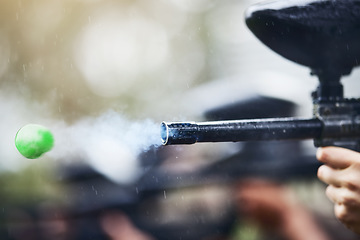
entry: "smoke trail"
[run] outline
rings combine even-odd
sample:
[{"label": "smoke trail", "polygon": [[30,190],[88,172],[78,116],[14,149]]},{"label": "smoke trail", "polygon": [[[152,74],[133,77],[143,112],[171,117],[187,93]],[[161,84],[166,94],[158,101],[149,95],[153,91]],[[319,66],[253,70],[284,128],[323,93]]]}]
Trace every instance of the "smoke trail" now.
[{"label": "smoke trail", "polygon": [[14,142],[17,131],[26,124],[33,123],[42,125],[50,129],[54,136],[55,142],[54,146],[52,150],[44,154],[43,158],[49,157],[60,165],[65,164],[70,165],[77,162],[90,164],[98,171],[115,181],[122,183],[127,183],[132,181],[141,173],[139,163],[138,155],[153,146],[156,147],[161,145],[160,128],[160,124],[148,119],[146,120],[134,121],[130,120],[125,116],[114,111],[108,111],[98,117],[87,117],[80,120],[73,124],[69,125],[62,121],[54,118],[51,113],[51,107],[47,104],[34,101],[28,101],[16,94],[12,88],[0,89],[0,110],[3,116],[0,120],[0,129],[1,133],[0,146],[0,172],[7,171],[17,171],[37,161],[38,160],[28,160],[21,155],[16,148]]},{"label": "smoke trail", "polygon": [[75,161],[79,158],[86,161],[96,169],[114,181],[124,183],[130,182],[136,178],[140,172],[139,163],[137,158],[140,153],[147,150],[152,146],[156,147],[161,145],[160,131],[159,129],[160,125],[150,120],[136,121],[131,121],[120,114],[113,111],[109,111],[96,118],[86,118],[79,121],[72,125],[68,126],[62,123],[52,128],[55,139],[55,148],[47,154],[54,159],[61,159]]}]

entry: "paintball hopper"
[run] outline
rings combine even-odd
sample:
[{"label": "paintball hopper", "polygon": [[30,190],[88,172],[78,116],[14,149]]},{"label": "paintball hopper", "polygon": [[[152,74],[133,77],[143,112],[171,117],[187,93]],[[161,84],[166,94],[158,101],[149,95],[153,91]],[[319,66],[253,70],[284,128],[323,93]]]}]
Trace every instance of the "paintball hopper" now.
[{"label": "paintball hopper", "polygon": [[246,24],[256,37],[267,46],[282,56],[292,61],[311,68],[315,75],[327,72],[338,75],[344,75],[349,74],[354,67],[359,65],[360,53],[360,1],[352,0],[319,0],[289,1],[280,0],[255,5],[249,8],[246,12]]},{"label": "paintball hopper", "polygon": [[316,0],[308,1],[276,1],[255,5],[249,8],[246,13],[246,24],[256,37],[267,46],[279,54],[288,59],[315,70],[327,70],[335,71],[343,75],[349,73],[352,68],[359,65],[360,49],[359,43],[360,37],[360,1],[342,0]]},{"label": "paintball hopper", "polygon": [[341,76],[350,74],[353,68],[360,64],[360,1],[354,0],[322,0],[288,1],[280,0],[255,5],[249,8],[246,12],[246,24],[256,37],[267,46],[277,53],[286,58],[299,64],[309,67],[314,75],[318,75],[320,82],[320,87],[317,98],[324,99],[333,97],[338,98],[342,98],[342,87],[339,82]]}]

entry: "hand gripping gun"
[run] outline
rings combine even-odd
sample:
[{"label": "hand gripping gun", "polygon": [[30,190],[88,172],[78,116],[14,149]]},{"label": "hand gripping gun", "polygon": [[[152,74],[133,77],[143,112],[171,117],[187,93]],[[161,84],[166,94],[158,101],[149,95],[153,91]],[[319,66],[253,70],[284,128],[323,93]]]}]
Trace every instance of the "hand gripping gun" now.
[{"label": "hand gripping gun", "polygon": [[344,99],[343,88],[340,80],[342,76],[349,75],[354,67],[360,65],[360,0],[310,0],[296,1],[278,0],[271,2],[254,5],[247,9],[245,18],[247,26],[260,41],[282,56],[296,63],[309,67],[312,75],[316,75],[319,80],[318,88],[312,93],[313,107],[313,118],[308,119],[300,118],[281,118],[199,122],[162,122],[161,127],[161,137],[164,145],[177,144],[192,144],[198,142],[226,142],[272,140],[298,140],[313,139],[316,147],[333,145],[360,151],[360,99]]}]

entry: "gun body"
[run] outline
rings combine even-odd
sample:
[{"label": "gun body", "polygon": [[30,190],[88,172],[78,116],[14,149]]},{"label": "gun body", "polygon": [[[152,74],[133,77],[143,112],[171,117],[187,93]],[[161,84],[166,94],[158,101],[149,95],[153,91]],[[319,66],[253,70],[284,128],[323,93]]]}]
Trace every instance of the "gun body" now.
[{"label": "gun body", "polygon": [[352,69],[360,65],[360,49],[359,45],[360,37],[360,1],[356,0],[343,1],[339,0],[317,0],[301,2],[295,1],[293,2],[280,0],[256,5],[246,11],[246,24],[256,37],[271,49],[290,60],[310,68],[313,75],[317,75],[319,82],[317,89],[312,94],[314,106],[312,119],[283,118],[194,123],[179,122],[175,123],[162,123],[161,132],[162,140],[164,145],[173,144],[190,144],[198,142],[247,141],[264,140],[314,139],[315,147],[332,145],[344,147],[360,151],[360,99],[345,99],[343,95],[343,87],[340,81],[342,76],[350,74]]}]

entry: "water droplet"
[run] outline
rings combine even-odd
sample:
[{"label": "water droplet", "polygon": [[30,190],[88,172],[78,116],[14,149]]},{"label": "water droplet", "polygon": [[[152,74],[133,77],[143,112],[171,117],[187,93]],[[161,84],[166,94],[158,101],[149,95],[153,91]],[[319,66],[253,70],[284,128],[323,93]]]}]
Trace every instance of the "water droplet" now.
[{"label": "water droplet", "polygon": [[92,186],[93,191],[95,191],[96,196],[98,193],[96,189],[95,190],[94,186]]}]

